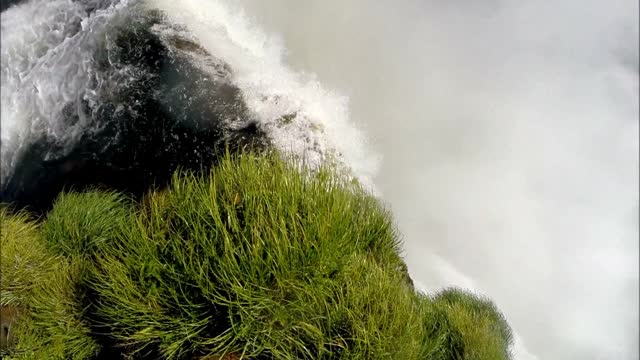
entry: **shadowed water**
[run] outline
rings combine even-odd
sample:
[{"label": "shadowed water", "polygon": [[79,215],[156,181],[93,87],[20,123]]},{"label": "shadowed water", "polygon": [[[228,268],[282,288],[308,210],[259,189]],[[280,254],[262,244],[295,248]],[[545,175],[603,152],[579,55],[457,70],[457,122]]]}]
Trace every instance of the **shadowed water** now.
[{"label": "shadowed water", "polygon": [[[63,121],[72,126],[81,120],[96,124],[94,131],[86,131],[69,147],[68,143],[60,143],[55,137],[44,134],[30,142],[21,152],[13,172],[2,185],[0,201],[10,202],[17,208],[27,207],[38,212],[47,210],[58,193],[64,189],[80,190],[87,187],[98,187],[120,190],[138,197],[152,186],[163,186],[178,168],[198,171],[208,169],[224,151],[240,149],[250,145],[263,145],[266,140],[249,114],[238,90],[229,80],[230,69],[190,40],[176,35],[163,36],[155,27],[163,26],[161,15],[153,12],[146,12],[133,21],[112,31],[109,39],[94,54],[95,67],[105,73],[126,69],[126,73],[135,76],[106,76],[115,83],[100,95],[99,104],[90,104],[83,99],[66,103],[63,109]],[[205,72],[196,62],[195,56],[208,62],[204,65],[215,70]],[[227,125],[231,122],[235,123],[233,130]]]}]

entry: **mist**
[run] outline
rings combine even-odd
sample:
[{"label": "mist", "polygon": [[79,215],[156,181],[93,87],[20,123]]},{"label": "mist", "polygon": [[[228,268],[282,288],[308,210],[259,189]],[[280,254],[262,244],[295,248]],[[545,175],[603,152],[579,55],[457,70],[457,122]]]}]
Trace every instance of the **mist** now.
[{"label": "mist", "polygon": [[445,1],[351,1],[238,0],[232,6],[286,48],[283,60],[296,70],[314,74],[323,85],[349,97],[350,118],[368,138],[368,147],[381,157],[380,168],[374,178],[375,185],[394,212],[404,239],[406,258],[416,285],[427,291],[453,285],[467,287],[490,296],[504,312],[517,333],[516,359],[638,359],[638,3],[633,1]]}]

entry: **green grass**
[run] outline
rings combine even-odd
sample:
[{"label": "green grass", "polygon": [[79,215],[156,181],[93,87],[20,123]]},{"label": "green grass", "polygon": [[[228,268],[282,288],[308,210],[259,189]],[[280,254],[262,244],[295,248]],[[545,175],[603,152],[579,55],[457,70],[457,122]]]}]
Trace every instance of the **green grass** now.
[{"label": "green grass", "polygon": [[461,289],[449,288],[434,295],[423,298],[422,302],[424,306],[424,324],[427,331],[427,338],[424,342],[434,344],[426,349],[425,358],[437,360],[453,359],[468,360],[499,360],[511,358],[510,347],[513,340],[511,329],[503,315],[489,299]]},{"label": "green grass", "polygon": [[83,318],[82,304],[78,300],[78,284],[82,275],[80,265],[71,263],[48,249],[42,239],[39,227],[24,212],[11,216],[6,208],[0,208],[1,273],[0,304],[4,309],[13,309],[16,314],[9,331],[13,339],[17,341],[11,355],[4,354],[3,358],[10,359],[86,359],[98,353],[98,347],[89,334],[89,329]]},{"label": "green grass", "polygon": [[107,192],[89,191],[81,194],[75,193],[61,194],[56,201],[54,207],[47,215],[47,220],[42,227],[42,234],[51,250],[60,255],[82,257],[93,253],[93,248],[105,242],[109,242],[111,236],[118,233],[118,226],[125,224],[130,215],[129,203],[123,196],[117,193]]},{"label": "green grass", "polygon": [[[313,174],[307,171],[300,172],[275,157],[259,157],[246,155],[234,161],[229,158],[222,161],[207,178],[199,178],[187,175],[175,178],[172,187],[147,199],[146,206],[118,244],[105,245],[97,257],[94,288],[98,289],[101,305],[99,313],[107,324],[118,324],[111,330],[123,342],[145,349],[155,346],[168,358],[229,353],[240,353],[249,356],[268,355],[280,359],[329,358],[344,354],[345,358],[366,358],[367,350],[353,338],[353,331],[360,331],[353,319],[368,317],[369,326],[380,327],[388,326],[387,316],[378,316],[341,299],[352,299],[351,280],[340,275],[349,268],[352,255],[370,258],[373,266],[378,266],[392,277],[399,277],[400,260],[398,240],[389,216],[376,201],[356,186],[327,169],[321,169]],[[381,349],[395,347],[395,340],[382,333],[367,334]],[[407,328],[401,321],[398,326]]]},{"label": "green grass", "polygon": [[510,357],[509,347],[513,340],[512,331],[504,316],[488,298],[482,297],[461,289],[449,288],[435,295],[433,301],[434,307],[445,314],[448,318],[452,327],[457,331],[458,343],[464,351],[464,359],[505,359]]},{"label": "green grass", "polygon": [[[450,359],[455,360],[508,359],[511,336],[508,324],[489,300],[457,290],[448,290],[432,296],[419,295],[414,290],[400,255],[399,237],[389,212],[372,196],[329,166],[311,171],[295,160],[282,161],[277,155],[227,156],[205,177],[177,173],[168,189],[149,193],[138,205],[116,193],[94,192],[62,194],[40,228],[19,215],[9,218],[27,226],[31,245],[26,251],[38,265],[30,269],[61,267],[59,271],[42,270],[27,277],[31,279],[46,279],[48,290],[38,290],[42,301],[23,295],[21,302],[31,310],[31,317],[40,316],[36,304],[50,302],[55,310],[49,316],[73,331],[60,338],[52,325],[18,339],[17,350],[36,342],[63,344],[65,358],[91,359],[96,352],[95,338],[130,357],[141,359],[335,359]],[[20,277],[21,272],[11,268],[6,271],[8,278]]]}]

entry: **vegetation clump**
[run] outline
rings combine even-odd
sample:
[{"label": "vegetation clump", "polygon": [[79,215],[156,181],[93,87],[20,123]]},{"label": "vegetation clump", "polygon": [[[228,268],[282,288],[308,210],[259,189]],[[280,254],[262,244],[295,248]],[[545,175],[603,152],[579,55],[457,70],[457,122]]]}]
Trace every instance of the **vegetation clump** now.
[{"label": "vegetation clump", "polygon": [[511,359],[510,349],[513,339],[511,329],[503,315],[489,299],[459,288],[447,288],[432,296],[426,297],[423,302],[425,312],[424,325],[427,332],[427,338],[435,344],[428,349],[424,358],[438,360],[458,359],[471,360],[498,359]]},{"label": "vegetation clump", "polygon": [[[73,330],[58,342],[65,345],[63,358],[96,359],[99,344],[112,355],[141,359],[509,359],[511,336],[507,323],[490,301],[453,288],[429,297],[414,290],[400,255],[400,241],[389,212],[374,197],[329,166],[311,170],[299,162],[282,160],[277,154],[259,155],[227,155],[206,177],[177,172],[169,188],[151,192],[138,204],[116,193],[94,191],[61,195],[41,225],[24,221],[24,214],[11,217],[3,213],[3,218],[28,224],[31,245],[25,249],[36,263],[45,270],[58,266],[62,271],[43,270],[28,278],[50,283],[51,292],[39,291],[42,301],[24,295],[20,303],[32,317],[39,313],[33,303],[56,302],[64,311],[49,315]],[[57,334],[48,327],[32,336],[17,336],[13,354],[32,341],[51,342]],[[16,267],[6,268],[3,237],[3,277],[20,278]],[[51,273],[61,274],[53,282]],[[5,282],[2,286],[4,306]]]},{"label": "vegetation clump", "polygon": [[2,331],[3,353],[11,346],[12,350],[10,354],[3,354],[3,359],[90,359],[98,353],[98,346],[91,336],[87,322],[83,319],[84,313],[82,303],[78,301],[78,287],[82,276],[80,263],[71,261],[57,255],[47,247],[41,236],[42,232],[39,226],[24,213],[10,215],[7,208],[0,208],[0,247],[1,259],[0,264],[1,274],[0,305],[2,309]]},{"label": "vegetation clump", "polygon": [[82,257],[94,253],[94,248],[105,242],[109,243],[112,237],[117,236],[119,227],[128,226],[127,222],[130,215],[129,204],[125,197],[117,193],[101,191],[89,191],[84,193],[73,193],[61,194],[56,201],[52,210],[47,214],[47,218],[42,227],[43,238],[51,250],[60,255],[71,257]]}]

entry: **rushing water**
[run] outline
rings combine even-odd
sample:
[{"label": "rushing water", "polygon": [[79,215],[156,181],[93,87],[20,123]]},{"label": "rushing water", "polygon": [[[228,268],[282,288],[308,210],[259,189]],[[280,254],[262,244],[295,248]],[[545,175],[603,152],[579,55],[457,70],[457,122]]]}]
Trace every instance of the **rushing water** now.
[{"label": "rushing water", "polygon": [[102,185],[139,194],[150,185],[161,185],[178,166],[199,170],[210,166],[224,148],[268,143],[307,158],[311,162],[336,159],[391,206],[405,237],[406,256],[414,281],[426,291],[453,284],[471,288],[492,296],[518,333],[517,359],[638,359],[638,4],[631,0],[602,2],[566,0],[551,2],[505,0],[484,2],[396,0],[366,1],[226,0],[33,0],[2,2],[2,200],[44,211],[60,189]]}]

